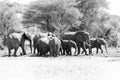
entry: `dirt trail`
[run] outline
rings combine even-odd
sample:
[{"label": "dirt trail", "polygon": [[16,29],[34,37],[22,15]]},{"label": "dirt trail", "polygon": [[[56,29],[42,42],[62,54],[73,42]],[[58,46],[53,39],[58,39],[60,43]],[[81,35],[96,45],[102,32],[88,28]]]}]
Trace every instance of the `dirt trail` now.
[{"label": "dirt trail", "polygon": [[[1,57],[0,60],[0,80],[109,80],[120,80],[120,77],[118,76],[120,73],[120,62],[119,58],[107,58],[103,57],[85,56],[74,56],[70,57],[62,56],[63,57],[51,58],[33,57],[9,57]],[[112,77],[116,77],[114,79],[110,78]]]},{"label": "dirt trail", "polygon": [[[77,56],[62,56],[54,58],[53,58],[47,57],[49,58],[41,57],[30,57],[30,55],[15,57],[6,57],[8,56],[1,57],[4,55],[8,55],[7,50],[7,49],[0,51],[0,80],[120,80],[120,76],[119,78],[120,72],[120,49],[110,48],[108,48],[109,54],[108,56],[106,53],[102,54],[95,54],[96,50],[94,48],[93,53],[95,55],[91,56],[85,56],[84,54]],[[17,54],[18,56],[20,52],[21,52],[21,50],[20,48]],[[27,54],[28,53],[31,51],[27,50]]]}]

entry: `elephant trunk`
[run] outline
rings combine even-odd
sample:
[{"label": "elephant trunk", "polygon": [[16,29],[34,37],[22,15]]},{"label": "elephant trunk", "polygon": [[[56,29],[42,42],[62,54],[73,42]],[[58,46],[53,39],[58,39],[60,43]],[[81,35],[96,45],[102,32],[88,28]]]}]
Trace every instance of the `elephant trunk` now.
[{"label": "elephant trunk", "polygon": [[78,48],[76,44],[75,47],[75,54],[79,53],[77,52],[78,50]]},{"label": "elephant trunk", "polygon": [[32,40],[28,41],[30,42],[30,48],[32,54]]},{"label": "elephant trunk", "polygon": [[108,52],[106,44],[105,45],[105,49],[107,54],[108,54]]}]

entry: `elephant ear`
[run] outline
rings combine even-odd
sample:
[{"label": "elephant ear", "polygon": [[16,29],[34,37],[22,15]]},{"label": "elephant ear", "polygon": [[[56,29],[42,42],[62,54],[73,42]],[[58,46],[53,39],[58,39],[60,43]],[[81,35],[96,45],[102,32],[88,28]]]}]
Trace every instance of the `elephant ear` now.
[{"label": "elephant ear", "polygon": [[22,35],[22,36],[25,40],[27,37],[25,31]]},{"label": "elephant ear", "polygon": [[24,39],[31,40],[31,37],[29,33],[25,32],[24,32],[22,36]]}]

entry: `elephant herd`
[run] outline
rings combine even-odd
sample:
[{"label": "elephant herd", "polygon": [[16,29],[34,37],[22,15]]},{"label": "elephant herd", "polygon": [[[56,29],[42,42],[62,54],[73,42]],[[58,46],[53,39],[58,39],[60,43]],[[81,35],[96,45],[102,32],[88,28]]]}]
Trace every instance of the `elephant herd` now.
[{"label": "elephant herd", "polygon": [[[92,54],[92,48],[96,48],[97,49],[96,53],[98,53],[98,49],[102,50],[101,51],[102,54],[103,52],[103,51],[101,47],[101,45],[104,45],[107,53],[108,53],[107,50],[106,43],[104,39],[100,38],[90,38],[90,36],[88,32],[79,30],[80,31],[72,32],[67,32],[63,34],[59,37],[58,37],[54,34],[50,32],[42,33],[38,33],[33,36],[35,37],[33,37],[28,33],[27,32],[13,33],[7,36],[6,35],[5,41],[6,39],[6,43],[8,50],[9,56],[11,56],[11,50],[14,49],[14,56],[17,56],[16,53],[19,47],[23,48],[22,49],[22,54],[20,55],[26,55],[26,51],[24,46],[25,44],[25,40],[28,40],[30,43],[30,47],[31,53],[32,53],[38,56],[50,56],[54,57],[62,55],[72,55],[71,49],[73,48],[71,47],[75,48],[74,56],[75,55],[79,55],[80,53],[80,48],[81,48],[84,50],[81,52],[86,54],[84,55],[88,55]],[[86,49],[90,50],[88,54]],[[33,47],[33,52],[32,49],[32,45]]]}]

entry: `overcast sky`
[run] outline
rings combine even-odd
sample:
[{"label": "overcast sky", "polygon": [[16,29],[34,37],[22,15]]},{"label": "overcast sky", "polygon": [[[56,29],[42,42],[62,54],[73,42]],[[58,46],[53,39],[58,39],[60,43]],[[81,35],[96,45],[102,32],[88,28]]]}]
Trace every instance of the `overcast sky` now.
[{"label": "overcast sky", "polygon": [[[107,0],[110,4],[109,5],[109,9],[110,7],[109,13],[117,15],[120,15],[120,0]],[[23,4],[28,4],[32,1],[36,1],[34,0],[8,0],[12,2],[17,2]]]},{"label": "overcast sky", "polygon": [[109,5],[110,11],[109,12],[113,14],[120,15],[120,0],[107,0],[111,3]]}]

